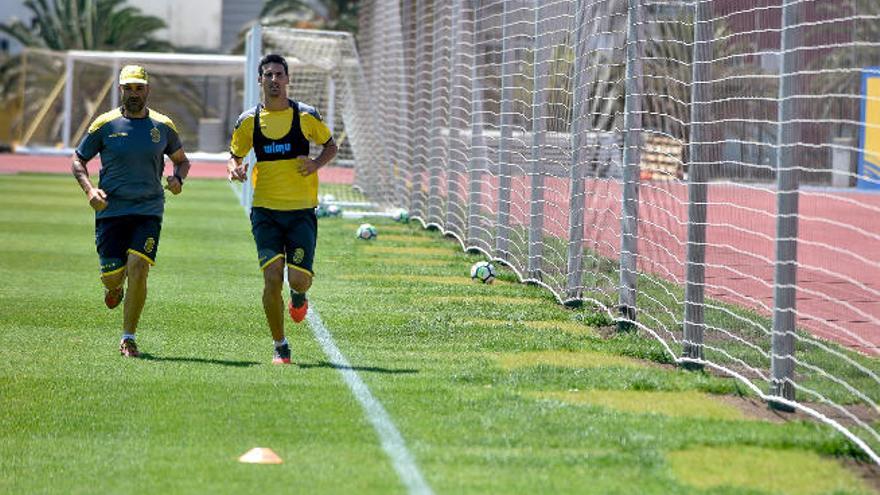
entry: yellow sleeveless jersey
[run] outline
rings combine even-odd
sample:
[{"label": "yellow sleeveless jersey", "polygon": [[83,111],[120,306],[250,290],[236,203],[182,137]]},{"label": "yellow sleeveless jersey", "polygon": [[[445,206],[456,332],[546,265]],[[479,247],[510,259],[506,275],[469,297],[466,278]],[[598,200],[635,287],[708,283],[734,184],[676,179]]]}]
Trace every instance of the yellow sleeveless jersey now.
[{"label": "yellow sleeveless jersey", "polygon": [[[269,111],[260,105],[242,113],[235,126],[229,151],[236,157],[244,157],[255,145],[255,122],[259,122],[259,135],[256,140],[261,149],[256,151],[258,158],[253,175],[254,194],[253,206],[279,210],[296,210],[317,207],[318,178],[316,173],[303,177],[299,172],[298,167],[301,162],[289,153],[291,145],[284,140],[289,136],[295,134],[298,128],[305,140],[321,145],[327,143],[332,136],[317,110],[310,106],[297,102],[291,102],[292,107],[279,111]],[[292,105],[296,105],[299,118],[299,126],[293,126],[293,118],[296,112]],[[281,159],[271,159],[276,151]],[[259,119],[256,113],[259,108]]]}]

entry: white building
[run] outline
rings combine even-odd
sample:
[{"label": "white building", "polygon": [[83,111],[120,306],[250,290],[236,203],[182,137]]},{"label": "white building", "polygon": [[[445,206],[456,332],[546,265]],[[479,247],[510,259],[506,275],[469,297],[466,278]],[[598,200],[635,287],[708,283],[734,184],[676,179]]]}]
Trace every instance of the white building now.
[{"label": "white building", "polygon": [[[265,0],[189,0],[185,2],[174,0],[127,0],[128,4],[138,8],[146,14],[158,17],[165,21],[168,28],[157,33],[161,39],[165,39],[178,47],[201,52],[225,52],[234,45],[238,35],[242,28],[256,19]],[[8,23],[16,18],[31,23],[31,12],[24,5],[24,0],[0,0],[0,23]],[[21,49],[20,45],[6,34],[0,33],[0,52],[15,53]]]}]

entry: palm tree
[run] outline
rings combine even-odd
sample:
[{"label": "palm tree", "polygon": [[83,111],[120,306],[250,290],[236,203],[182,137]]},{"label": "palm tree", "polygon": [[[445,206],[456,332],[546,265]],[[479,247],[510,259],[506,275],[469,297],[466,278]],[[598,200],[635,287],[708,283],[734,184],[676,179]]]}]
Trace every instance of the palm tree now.
[{"label": "palm tree", "polygon": [[[693,11],[683,10],[677,18],[663,18],[651,19],[643,52],[643,127],[661,135],[671,137],[683,143],[682,158],[684,165],[688,163],[688,144],[690,140],[690,121],[694,28]],[[712,99],[718,103],[733,98],[755,98],[755,101],[743,100],[738,104],[745,106],[728,114],[730,105],[712,104],[713,118],[722,120],[744,115],[757,116],[771,111],[758,98],[776,97],[776,86],[760,76],[765,72],[751,61],[752,55],[758,51],[752,41],[733,41],[732,31],[726,22],[716,22],[712,38],[713,42],[713,60],[736,60],[736,62],[713,63],[711,78],[719,82],[712,84]],[[723,140],[724,136],[737,137],[744,140],[755,140],[746,135],[737,135],[746,130],[734,125],[723,128],[719,125],[712,125],[706,131],[714,134],[712,141]],[[757,77],[734,79],[734,77],[751,74]],[[772,130],[762,129],[762,135],[773,135]]]},{"label": "palm tree", "polygon": [[[862,68],[880,66],[880,54],[874,44],[880,37],[880,24],[876,20],[880,15],[880,3],[875,0],[853,0],[849,2],[828,2],[818,6],[818,15],[825,21],[811,28],[806,35],[807,44],[818,46],[838,45],[810,61],[808,66],[810,70],[824,69],[823,73],[813,75],[810,86],[815,95],[829,95],[810,105],[809,113],[814,118],[831,119],[841,122],[828,124],[832,135],[855,138],[859,131],[859,127],[842,121],[858,121],[862,99],[853,97],[861,94]],[[831,95],[848,95],[846,97]]]},{"label": "palm tree", "polygon": [[[31,13],[34,20],[32,24],[16,20],[0,25],[0,31],[8,35],[29,49],[57,51],[74,50],[102,50],[167,51],[171,49],[170,43],[155,38],[156,32],[166,27],[165,22],[160,18],[143,14],[139,9],[126,5],[124,0],[25,0],[24,5]],[[5,104],[19,110],[13,125],[20,125],[24,115],[34,115],[38,110],[50,88],[56,83],[59,75],[64,73],[63,62],[59,57],[33,56],[26,60],[26,52],[7,58],[0,66],[0,105]],[[88,105],[94,95],[99,93],[103,81],[92,81],[87,78],[79,78],[77,82],[76,101],[84,101]],[[54,122],[52,133],[56,132],[60,122]],[[21,87],[25,87],[25,94],[21,94]]]},{"label": "palm tree", "polygon": [[142,14],[139,9],[125,5],[125,0],[54,0],[51,4],[44,0],[25,0],[24,5],[33,13],[34,23],[29,25],[17,20],[0,26],[0,30],[26,46],[57,50],[95,50],[110,49],[140,51],[168,51],[171,47],[169,43],[154,38],[155,32],[166,27],[165,22],[160,18]]},{"label": "palm tree", "polygon": [[320,29],[347,31],[353,33],[357,33],[358,17],[358,0],[267,0],[260,14],[261,18],[269,18],[279,16],[291,16],[302,21],[311,26]]},{"label": "palm tree", "polygon": [[[264,27],[289,27],[301,29],[321,29],[341,31],[346,31],[356,35],[358,24],[358,0],[267,0],[260,13],[260,21]],[[235,54],[244,54],[247,34],[250,28],[246,27],[240,31],[236,43],[230,48],[229,52]],[[271,44],[263,49],[270,50],[274,48]]]}]

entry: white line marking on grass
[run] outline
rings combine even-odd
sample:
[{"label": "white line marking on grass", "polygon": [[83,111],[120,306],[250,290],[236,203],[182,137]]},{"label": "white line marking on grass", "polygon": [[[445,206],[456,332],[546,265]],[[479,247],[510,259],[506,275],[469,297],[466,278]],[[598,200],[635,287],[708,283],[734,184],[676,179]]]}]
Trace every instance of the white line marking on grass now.
[{"label": "white line marking on grass", "polygon": [[433,494],[432,490],[427,484],[406,446],[403,438],[387,412],[378,400],[372,395],[367,386],[352,367],[347,359],[337,347],[317,312],[313,306],[308,309],[307,318],[313,333],[331,362],[338,365],[337,369],[366,413],[368,419],[378,434],[384,451],[391,458],[394,468],[406,486],[410,494]]},{"label": "white line marking on grass", "polygon": [[[330,333],[324,325],[312,302],[307,314],[307,318],[313,333],[331,362],[338,365],[337,369],[366,413],[367,417],[379,436],[383,449],[391,459],[394,469],[407,488],[410,494],[429,495],[434,494],[419,470],[415,461],[407,448],[403,438],[387,412],[381,404],[371,393],[368,388],[336,345]],[[230,181],[230,187],[241,202],[241,193]]]}]

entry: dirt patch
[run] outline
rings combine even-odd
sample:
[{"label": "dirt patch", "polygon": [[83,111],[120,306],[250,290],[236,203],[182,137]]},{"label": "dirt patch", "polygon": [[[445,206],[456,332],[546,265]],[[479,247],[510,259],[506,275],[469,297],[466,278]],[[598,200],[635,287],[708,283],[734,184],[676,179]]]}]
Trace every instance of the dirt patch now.
[{"label": "dirt patch", "polygon": [[604,339],[609,339],[615,337],[618,333],[618,329],[616,325],[608,325],[604,326],[600,326],[595,329],[597,334]]},{"label": "dirt patch", "polygon": [[772,409],[762,400],[756,397],[724,395],[715,395],[717,399],[731,406],[735,407],[748,417],[753,419],[757,419],[777,423],[783,423],[794,420],[807,420],[812,419],[810,416],[800,412],[788,413]]},{"label": "dirt patch", "polygon": [[873,490],[878,493],[880,493],[880,466],[873,463],[854,460],[846,460],[842,463],[848,468],[857,473],[862,480]]},{"label": "dirt patch", "polygon": [[[827,404],[804,401],[798,402],[816,411],[828,418],[836,421],[846,427],[856,427],[861,428],[850,415],[845,414],[836,407]],[[845,406],[846,410],[853,416],[864,423],[880,422],[880,412],[865,404],[850,404]],[[813,416],[799,411],[789,413],[772,410],[773,414],[786,420],[818,421]],[[706,367],[706,371],[716,377],[734,380],[730,375],[714,368]],[[730,369],[747,377],[758,378],[747,368],[739,369],[735,366],[729,365]],[[752,398],[751,400],[769,410],[767,403],[757,398]]]}]

